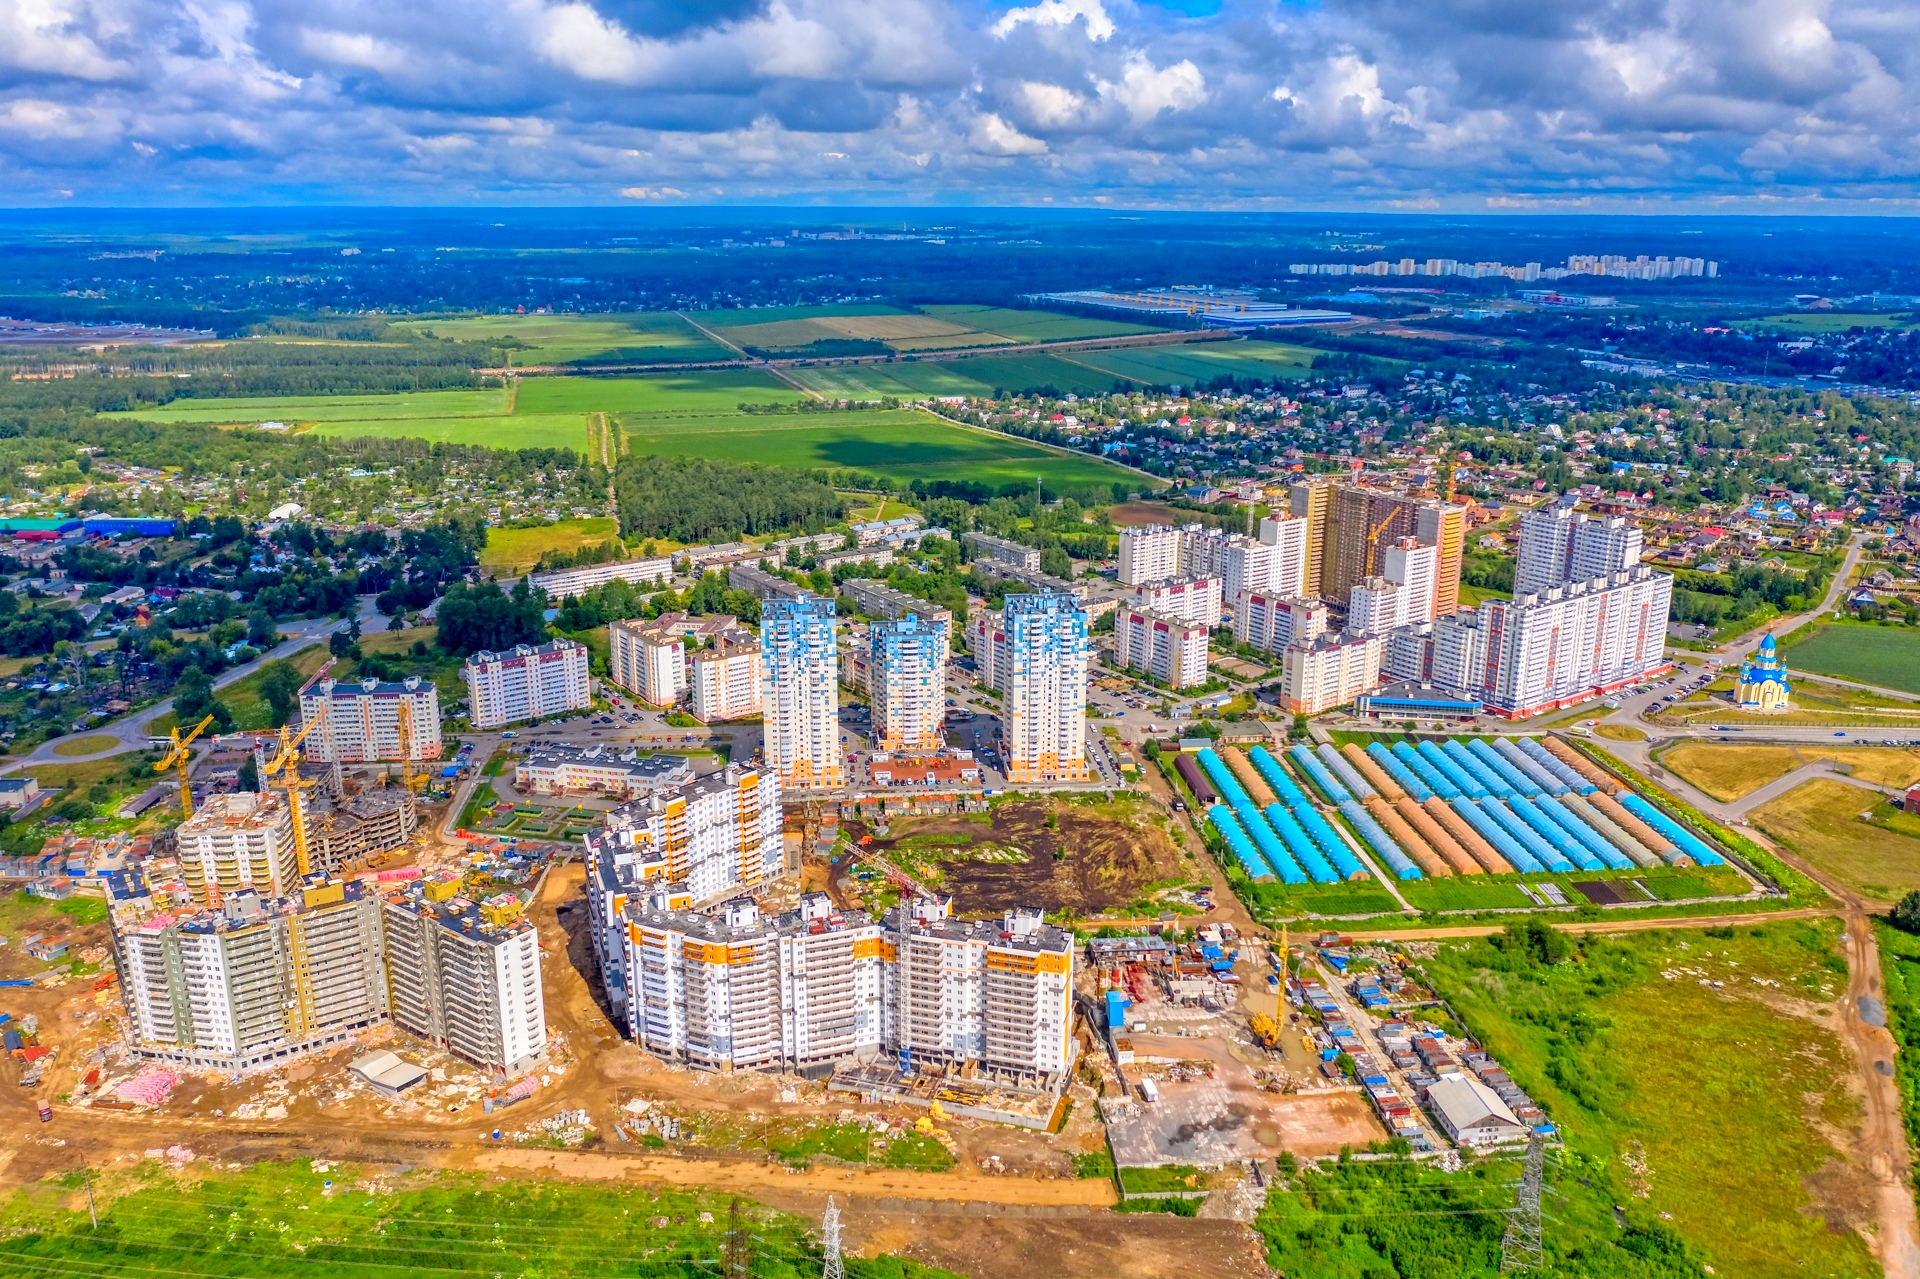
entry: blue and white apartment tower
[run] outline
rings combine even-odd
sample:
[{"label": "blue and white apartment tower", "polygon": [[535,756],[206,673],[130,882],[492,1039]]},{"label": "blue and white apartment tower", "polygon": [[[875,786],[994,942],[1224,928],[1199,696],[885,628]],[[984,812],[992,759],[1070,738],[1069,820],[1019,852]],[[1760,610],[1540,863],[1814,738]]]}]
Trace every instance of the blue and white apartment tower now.
[{"label": "blue and white apartment tower", "polygon": [[1088,616],[1080,599],[1063,591],[1005,596],[1004,625],[1008,666],[1003,722],[1007,775],[1011,783],[1083,781],[1089,777],[1085,746],[1089,645]]},{"label": "blue and white apartment tower", "polygon": [[897,619],[874,622],[870,629],[871,703],[877,750],[908,753],[937,753],[944,744],[946,625],[910,612]]},{"label": "blue and white apartment tower", "polygon": [[764,750],[768,765],[777,773],[782,789],[839,787],[844,781],[839,744],[836,621],[834,600],[803,593],[795,598],[770,598],[763,603],[761,638]]}]

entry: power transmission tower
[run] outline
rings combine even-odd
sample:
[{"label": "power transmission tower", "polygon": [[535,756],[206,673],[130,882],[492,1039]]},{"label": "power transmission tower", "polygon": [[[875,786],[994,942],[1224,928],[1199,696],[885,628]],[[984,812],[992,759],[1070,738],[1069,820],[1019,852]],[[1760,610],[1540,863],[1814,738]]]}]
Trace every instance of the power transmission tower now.
[{"label": "power transmission tower", "polygon": [[834,1200],[830,1195],[829,1204],[823,1220],[823,1241],[825,1256],[822,1279],[847,1279],[841,1251],[840,1216]]},{"label": "power transmission tower", "polygon": [[1517,1203],[1509,1219],[1502,1244],[1501,1273],[1537,1272],[1544,1267],[1542,1228],[1542,1196],[1544,1177],[1544,1139],[1537,1130],[1531,1134],[1522,1178],[1519,1185]]},{"label": "power transmission tower", "polygon": [[756,1255],[756,1241],[749,1224],[742,1215],[742,1201],[736,1197],[730,1202],[728,1214],[728,1232],[724,1251],[722,1272],[725,1279],[750,1279]]}]

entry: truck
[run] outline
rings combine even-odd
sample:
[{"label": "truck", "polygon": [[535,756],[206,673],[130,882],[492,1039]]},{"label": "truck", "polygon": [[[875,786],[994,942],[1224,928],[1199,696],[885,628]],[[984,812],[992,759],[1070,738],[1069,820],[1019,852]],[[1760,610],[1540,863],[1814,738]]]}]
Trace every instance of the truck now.
[{"label": "truck", "polygon": [[53,1116],[53,1112],[49,1102],[42,1100],[37,1103],[37,1109],[40,1122],[45,1123],[51,1122]]},{"label": "truck", "polygon": [[1159,1101],[1159,1092],[1156,1082],[1150,1078],[1143,1078],[1140,1082],[1140,1091],[1144,1100],[1153,1105]]}]

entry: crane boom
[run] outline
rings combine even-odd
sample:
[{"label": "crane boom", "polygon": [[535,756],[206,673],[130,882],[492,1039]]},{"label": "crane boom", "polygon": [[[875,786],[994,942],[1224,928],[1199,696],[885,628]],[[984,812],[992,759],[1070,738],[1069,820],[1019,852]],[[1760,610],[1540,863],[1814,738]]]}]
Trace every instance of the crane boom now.
[{"label": "crane boom", "polygon": [[189,771],[192,744],[213,722],[213,716],[209,713],[183,737],[177,724],[170,731],[170,742],[166,754],[154,766],[155,773],[164,773],[171,768],[177,768],[179,798],[183,821],[192,818],[193,808]]},{"label": "crane boom", "polygon": [[304,811],[304,791],[314,785],[312,781],[300,778],[298,766],[301,758],[300,746],[321,720],[316,716],[306,721],[296,733],[284,726],[280,730],[279,754],[265,766],[262,772],[263,785],[268,777],[279,776],[281,787],[287,795],[299,874],[304,877],[311,873],[311,863]]}]

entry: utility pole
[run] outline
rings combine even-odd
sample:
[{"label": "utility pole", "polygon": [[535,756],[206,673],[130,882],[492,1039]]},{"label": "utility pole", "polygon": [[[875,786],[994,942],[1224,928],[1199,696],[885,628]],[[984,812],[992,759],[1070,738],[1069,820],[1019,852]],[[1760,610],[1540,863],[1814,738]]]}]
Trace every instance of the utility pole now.
[{"label": "utility pole", "polygon": [[755,1241],[748,1224],[743,1218],[741,1208],[742,1201],[736,1197],[730,1201],[728,1213],[728,1232],[723,1258],[723,1274],[726,1279],[750,1279],[755,1258]]},{"label": "utility pole", "polygon": [[1500,1270],[1502,1274],[1540,1271],[1544,1266],[1541,1205],[1544,1176],[1544,1139],[1536,1129],[1531,1133],[1516,1206],[1509,1219],[1503,1240]]},{"label": "utility pole", "polygon": [[98,1222],[93,1190],[93,1180],[90,1167],[85,1169],[85,1177],[88,1207],[93,1230],[97,1232]]},{"label": "utility pole", "polygon": [[823,1244],[825,1255],[822,1279],[847,1279],[841,1249],[840,1214],[831,1195],[823,1221]]}]

